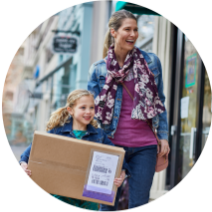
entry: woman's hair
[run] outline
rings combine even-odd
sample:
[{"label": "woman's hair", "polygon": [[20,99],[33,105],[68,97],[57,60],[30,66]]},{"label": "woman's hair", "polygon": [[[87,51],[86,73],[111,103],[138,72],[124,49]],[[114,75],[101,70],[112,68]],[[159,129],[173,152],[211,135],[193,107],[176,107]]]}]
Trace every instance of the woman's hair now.
[{"label": "woman's hair", "polygon": [[114,29],[116,31],[120,28],[124,19],[128,18],[133,19],[137,21],[136,17],[130,12],[126,10],[121,10],[114,13],[113,13],[109,21],[108,26],[109,28],[107,33],[106,34],[104,43],[103,52],[103,57],[104,59],[107,54],[108,50],[111,45],[112,44],[114,43],[114,39],[111,34],[110,31],[112,29]]},{"label": "woman's hair", "polygon": [[[54,128],[59,126],[63,126],[67,121],[70,115],[68,111],[67,112],[67,107],[69,107],[73,108],[75,105],[77,100],[84,96],[92,96],[93,98],[93,94],[87,90],[79,89],[71,92],[67,98],[67,101],[65,107],[60,108],[56,110],[56,111],[52,113],[50,118],[48,122],[46,127],[46,131],[48,131]],[[96,128],[98,127],[97,121],[93,119],[90,124]]]}]

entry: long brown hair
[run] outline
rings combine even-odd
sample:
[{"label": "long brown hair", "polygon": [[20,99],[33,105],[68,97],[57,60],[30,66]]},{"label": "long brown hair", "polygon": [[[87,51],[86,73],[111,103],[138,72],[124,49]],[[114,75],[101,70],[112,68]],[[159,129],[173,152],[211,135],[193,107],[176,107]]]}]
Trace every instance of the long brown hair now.
[{"label": "long brown hair", "polygon": [[[71,92],[67,98],[67,102],[65,106],[56,110],[56,111],[52,113],[50,118],[48,122],[46,127],[46,131],[48,131],[54,128],[59,126],[63,126],[67,121],[70,116],[69,112],[67,111],[67,107],[74,107],[76,103],[77,100],[84,96],[92,96],[93,98],[93,94],[87,90],[79,89]],[[97,121],[93,119],[90,124],[96,128],[98,127]]]},{"label": "long brown hair", "polygon": [[120,28],[124,19],[128,18],[133,19],[137,21],[136,17],[130,12],[126,10],[121,10],[112,14],[111,18],[110,19],[108,24],[108,28],[109,28],[107,33],[106,34],[104,43],[103,52],[103,58],[105,58],[107,54],[108,50],[110,46],[110,45],[114,43],[114,39],[111,34],[110,31],[112,29],[114,29],[116,31]]}]

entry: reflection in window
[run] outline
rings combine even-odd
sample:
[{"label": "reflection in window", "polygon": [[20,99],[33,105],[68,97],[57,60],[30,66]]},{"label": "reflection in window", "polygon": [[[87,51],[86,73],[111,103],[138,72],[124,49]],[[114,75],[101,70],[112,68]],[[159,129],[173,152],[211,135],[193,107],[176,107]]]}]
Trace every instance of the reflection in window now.
[{"label": "reflection in window", "polygon": [[204,96],[203,113],[203,124],[202,141],[202,148],[203,148],[207,139],[209,133],[211,122],[211,115],[212,111],[211,104],[212,97],[211,92],[211,88],[209,78],[207,72],[205,72],[205,77],[204,92]]},{"label": "reflection in window", "polygon": [[138,17],[138,21],[139,33],[138,41],[141,41],[152,36],[153,36],[154,32],[154,16],[152,15],[142,15]]},{"label": "reflection in window", "polygon": [[136,43],[136,46],[140,48],[145,51],[150,52],[152,51],[152,44],[154,32],[154,20],[155,16],[153,15],[140,15],[142,16],[137,16],[137,19],[139,36]]}]

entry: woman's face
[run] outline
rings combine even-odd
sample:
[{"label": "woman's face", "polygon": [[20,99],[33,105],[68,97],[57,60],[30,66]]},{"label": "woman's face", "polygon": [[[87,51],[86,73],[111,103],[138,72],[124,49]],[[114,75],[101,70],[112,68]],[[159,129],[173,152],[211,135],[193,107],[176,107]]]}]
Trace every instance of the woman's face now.
[{"label": "woman's face", "polygon": [[128,51],[132,50],[138,37],[138,29],[136,20],[129,18],[127,18],[123,20],[122,24],[118,30],[116,31],[113,29],[111,29],[111,35],[114,37],[115,41],[115,48],[119,48],[121,50]]}]

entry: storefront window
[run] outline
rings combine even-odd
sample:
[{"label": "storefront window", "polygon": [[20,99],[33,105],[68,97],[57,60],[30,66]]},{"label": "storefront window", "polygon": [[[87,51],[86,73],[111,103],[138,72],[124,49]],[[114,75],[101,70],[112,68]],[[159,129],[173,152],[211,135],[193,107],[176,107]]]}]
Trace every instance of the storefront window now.
[{"label": "storefront window", "polygon": [[211,100],[212,100],[211,89],[209,78],[206,70],[205,77],[204,92],[204,96],[203,113],[203,123],[202,140],[202,149],[203,149],[207,139],[209,133],[211,122],[212,115]]},{"label": "storefront window", "polygon": [[77,64],[73,65],[71,65],[70,68],[71,72],[70,70],[71,77],[70,86],[70,92],[76,89],[76,84],[77,70]]},{"label": "storefront window", "polygon": [[185,35],[184,40],[185,44],[184,53],[184,61],[183,80],[182,89],[181,110],[181,114],[180,112],[181,120],[180,145],[179,157],[178,178],[178,182],[187,175],[193,166],[195,162],[195,147],[196,125],[197,105],[198,103],[197,98],[198,88],[199,90],[198,83],[198,70],[200,65],[199,62],[199,55],[195,48],[189,39]]}]

